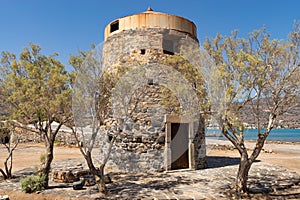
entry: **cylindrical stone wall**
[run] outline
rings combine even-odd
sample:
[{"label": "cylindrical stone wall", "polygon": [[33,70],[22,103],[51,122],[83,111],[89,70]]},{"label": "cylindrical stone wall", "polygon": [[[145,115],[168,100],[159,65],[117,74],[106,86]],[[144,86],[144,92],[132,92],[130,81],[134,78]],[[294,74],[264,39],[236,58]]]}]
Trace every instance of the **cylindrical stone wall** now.
[{"label": "cylindrical stone wall", "polygon": [[[158,171],[172,169],[171,163],[170,140],[166,138],[171,136],[166,127],[172,123],[189,123],[189,128],[186,133],[189,143],[187,147],[189,169],[205,168],[205,153],[204,120],[200,114],[200,109],[195,105],[185,105],[189,98],[195,99],[193,89],[195,83],[188,82],[181,74],[179,68],[185,65],[197,65],[197,52],[199,45],[196,36],[196,28],[192,22],[180,17],[165,14],[148,11],[147,16],[150,21],[156,17],[158,25],[163,23],[158,20],[163,18],[167,20],[172,16],[185,22],[175,26],[153,26],[153,22],[147,26],[147,19],[144,26],[136,26],[135,22],[122,24],[122,18],[118,20],[118,27],[108,26],[103,47],[103,57],[102,64],[103,74],[108,73],[120,78],[115,87],[111,88],[112,94],[111,110],[106,111],[111,114],[104,122],[101,133],[116,138],[110,157],[109,165],[120,170],[133,171]],[[176,121],[166,121],[167,116],[175,116]],[[190,93],[187,88],[176,90],[183,85],[192,88]],[[110,33],[109,28],[118,28],[118,30]],[[127,72],[120,74],[119,72],[123,67]],[[188,116],[193,108],[194,116]],[[175,60],[179,57],[183,58],[180,62]],[[122,123],[117,123],[120,118]],[[126,17],[125,21],[131,18]],[[151,13],[156,16],[151,17]],[[105,148],[101,151],[105,152]]]}]

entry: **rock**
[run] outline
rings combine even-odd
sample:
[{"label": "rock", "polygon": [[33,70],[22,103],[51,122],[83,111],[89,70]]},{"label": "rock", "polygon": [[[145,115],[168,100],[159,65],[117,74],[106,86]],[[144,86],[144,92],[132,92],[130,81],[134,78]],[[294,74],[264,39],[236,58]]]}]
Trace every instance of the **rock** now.
[{"label": "rock", "polygon": [[139,130],[140,130],[140,126],[138,124],[134,124],[133,127],[134,129]]},{"label": "rock", "polygon": [[7,195],[3,195],[5,196],[0,196],[0,200],[9,200],[9,196]]},{"label": "rock", "polygon": [[149,143],[150,141],[151,140],[147,137],[143,137],[142,139],[142,143]]},{"label": "rock", "polygon": [[109,174],[107,174],[107,176],[106,174],[104,178],[105,180],[106,185],[107,184],[112,183],[112,181]]},{"label": "rock", "polygon": [[96,184],[96,180],[94,175],[86,175],[85,177],[84,175],[85,182],[85,186],[92,186]]},{"label": "rock", "polygon": [[267,152],[269,153],[273,153],[273,150],[271,149]]},{"label": "rock", "polygon": [[151,134],[155,133],[155,129],[152,127],[151,127],[146,131],[149,131],[147,132]]},{"label": "rock", "polygon": [[69,183],[71,183],[78,180],[78,178],[70,171],[54,171],[52,174],[52,180],[56,182]]},{"label": "rock", "polygon": [[152,120],[151,123],[152,127],[160,127],[158,128],[162,127],[162,122],[157,120]]},{"label": "rock", "polygon": [[80,181],[74,182],[73,185],[73,189],[76,190],[81,190],[85,184],[85,179],[84,178],[80,178]]},{"label": "rock", "polygon": [[274,153],[272,149],[266,150],[267,149],[263,149],[261,150],[265,153]]},{"label": "rock", "polygon": [[80,170],[74,173],[75,176],[78,177],[84,177],[90,174],[90,172],[87,168],[86,170]]},{"label": "rock", "polygon": [[163,135],[161,135],[157,140],[156,142],[160,144],[164,144],[165,142],[165,136]]},{"label": "rock", "polygon": [[[104,180],[106,185],[107,184],[112,183],[112,181],[109,174],[105,174],[107,175],[104,175]],[[100,178],[98,177],[96,177],[96,182],[99,182],[100,180]]]},{"label": "rock", "polygon": [[135,135],[133,141],[139,143],[143,142],[142,141],[142,136],[141,135],[137,135],[136,137]]},{"label": "rock", "polygon": [[59,169],[53,170],[52,175],[52,180],[59,183],[72,183],[76,181],[79,181],[81,176],[82,177],[89,176],[90,174],[89,170],[87,169],[81,169],[84,167],[80,166],[78,167],[71,167],[68,169]]}]

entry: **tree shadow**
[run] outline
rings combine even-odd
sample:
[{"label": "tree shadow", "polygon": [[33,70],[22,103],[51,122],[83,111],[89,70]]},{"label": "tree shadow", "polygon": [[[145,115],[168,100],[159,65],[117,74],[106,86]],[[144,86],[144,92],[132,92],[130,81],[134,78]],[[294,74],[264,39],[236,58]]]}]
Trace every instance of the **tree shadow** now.
[{"label": "tree shadow", "polygon": [[249,185],[251,189],[250,191],[251,193],[264,192],[268,193],[276,191],[284,190],[292,188],[294,186],[299,186],[300,182],[300,177],[298,176],[280,176],[277,174],[266,171],[261,170],[259,171],[260,175],[261,176],[254,175],[250,175],[249,178]]},{"label": "tree shadow", "polygon": [[[161,191],[168,191],[175,194],[183,194],[183,192],[175,186],[182,185],[190,185],[194,184],[194,180],[188,180],[183,178],[179,176],[175,176],[168,174],[163,173],[161,174],[126,174],[125,176],[121,174],[111,174],[112,178],[119,181],[115,181],[109,185],[109,193],[108,197],[117,195],[119,199],[120,198],[125,199],[132,197],[139,198],[139,196],[143,198],[153,198],[153,190],[158,194],[162,195],[164,193]],[[201,180],[203,181],[209,181],[207,180]]]},{"label": "tree shadow", "polygon": [[33,168],[24,168],[24,169],[17,171],[13,173],[15,176],[15,178],[22,178],[32,175],[37,175],[37,171]]},{"label": "tree shadow", "polygon": [[279,198],[286,199],[300,199],[300,192],[294,192],[296,193],[281,194],[269,194],[270,197],[275,199]]},{"label": "tree shadow", "polygon": [[[72,185],[65,183],[60,183],[62,184],[58,184],[50,185],[47,189],[47,190],[56,189],[60,189],[71,188],[72,186]],[[84,189],[85,191],[85,188]]]},{"label": "tree shadow", "polygon": [[[216,168],[228,166],[237,165],[240,163],[240,158],[238,157],[233,157],[217,156],[208,156],[206,157],[207,163],[207,168]],[[256,160],[253,162],[260,162],[260,160]]]},{"label": "tree shadow", "polygon": [[293,174],[280,174],[286,170],[277,168],[271,169],[263,168],[265,169],[254,168],[252,172],[249,173],[249,177],[248,182],[249,192],[245,196],[241,196],[237,194],[234,188],[225,188],[225,186],[221,187],[221,189],[227,189],[226,194],[229,199],[239,199],[243,198],[248,199],[300,199],[299,187],[300,183],[300,176]]}]

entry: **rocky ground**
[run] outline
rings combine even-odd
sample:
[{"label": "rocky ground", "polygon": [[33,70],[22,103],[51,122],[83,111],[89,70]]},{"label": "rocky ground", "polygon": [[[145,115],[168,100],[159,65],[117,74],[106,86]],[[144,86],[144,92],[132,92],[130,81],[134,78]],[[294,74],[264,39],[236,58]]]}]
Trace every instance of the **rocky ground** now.
[{"label": "rocky ground", "polygon": [[[20,147],[24,160],[20,162],[15,158],[15,173],[16,178],[8,181],[0,180],[0,196],[5,194],[9,195],[10,199],[26,199],[30,200],[39,199],[58,199],[56,200],[68,199],[171,199],[240,199],[235,194],[232,189],[234,183],[239,160],[235,150],[226,144],[219,142],[209,141],[208,156],[208,169],[194,171],[186,170],[179,170],[168,172],[141,174],[128,174],[118,173],[112,170],[109,172],[112,179],[112,183],[108,184],[109,194],[106,196],[99,194],[96,186],[85,187],[81,190],[76,191],[72,189],[72,184],[50,182],[51,189],[43,191],[38,194],[26,194],[20,191],[19,180],[23,177],[34,172],[34,165],[39,162],[37,158],[40,152],[43,152],[43,145],[22,144]],[[254,163],[249,175],[249,181],[252,194],[243,198],[247,199],[300,199],[300,176],[287,163],[275,164],[271,162],[273,156],[279,158],[285,154],[278,147],[271,150],[267,149],[262,153],[257,162]],[[55,150],[55,159],[53,165],[53,170],[73,168],[75,166],[81,166],[86,167],[84,162],[77,148],[60,147]],[[298,149],[299,145],[287,144],[287,146],[294,150],[295,155],[291,154],[292,159],[288,163],[294,162],[296,157],[300,155]]]}]

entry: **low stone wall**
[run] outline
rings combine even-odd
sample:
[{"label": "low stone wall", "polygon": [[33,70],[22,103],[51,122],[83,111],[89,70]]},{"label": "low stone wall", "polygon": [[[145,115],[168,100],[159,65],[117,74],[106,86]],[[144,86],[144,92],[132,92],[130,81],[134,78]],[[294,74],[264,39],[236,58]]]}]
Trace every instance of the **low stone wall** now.
[{"label": "low stone wall", "polygon": [[80,180],[80,178],[84,178],[85,180],[85,186],[92,186],[96,184],[96,180],[94,176],[88,171],[90,170],[84,170],[80,168],[74,168],[75,167],[71,168],[67,169],[69,170],[57,169],[52,172],[52,179],[54,182],[63,183],[73,183]]},{"label": "low stone wall", "polygon": [[[30,129],[23,130],[19,129],[15,131],[16,134],[20,143],[28,143],[32,142],[35,143],[39,143],[44,142],[42,135],[41,135],[34,131],[30,131]],[[77,142],[75,137],[72,132],[60,131],[59,132],[56,137],[55,143],[59,145],[77,145]]]}]

